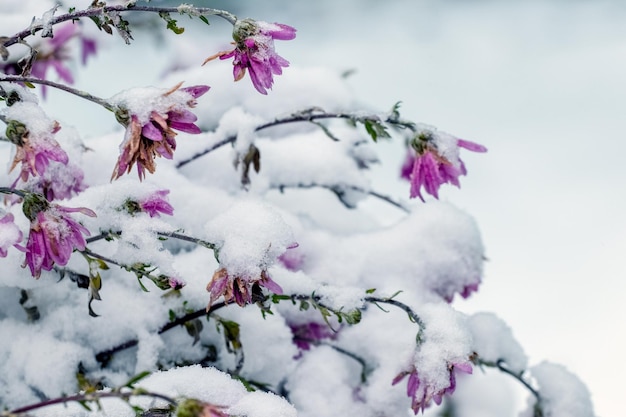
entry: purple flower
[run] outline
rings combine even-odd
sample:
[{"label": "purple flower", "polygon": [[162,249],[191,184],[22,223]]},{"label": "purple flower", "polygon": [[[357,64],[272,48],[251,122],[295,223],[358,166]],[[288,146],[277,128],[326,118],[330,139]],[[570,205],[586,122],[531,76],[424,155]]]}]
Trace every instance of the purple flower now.
[{"label": "purple flower", "polygon": [[273,293],[278,294],[282,294],[282,288],[275,282],[270,277],[267,271],[262,271],[259,277],[254,277],[234,276],[230,275],[226,268],[220,268],[214,274],[211,280],[207,286],[207,290],[210,294],[210,300],[207,311],[215,300],[222,296],[224,297],[224,303],[229,303],[234,302],[242,307],[253,302],[253,295],[260,295],[260,287],[264,287]]},{"label": "purple flower", "polygon": [[139,202],[139,206],[142,211],[148,213],[152,217],[160,217],[160,213],[169,215],[173,215],[173,208],[167,200],[167,196],[170,191],[168,190],[159,190],[149,195],[146,199]]},{"label": "purple flower", "polygon": [[74,249],[84,250],[86,243],[83,235],[90,236],[89,230],[71,218],[70,213],[78,212],[93,217],[97,215],[89,208],[69,208],[49,203],[41,196],[37,194],[28,194],[24,199],[23,209],[25,214],[31,221],[30,231],[26,247],[26,256],[24,266],[28,265],[34,278],[39,278],[42,270],[51,270],[55,264],[66,265],[69,260]]},{"label": "purple flower", "polygon": [[[32,64],[31,71],[31,76],[41,79],[45,79],[50,68],[54,69],[59,79],[69,84],[74,84],[74,79],[72,73],[67,64],[72,60],[72,56],[69,44],[72,39],[79,38],[81,49],[81,61],[84,66],[89,56],[96,54],[96,44],[95,40],[83,37],[80,30],[80,25],[71,22],[58,25],[55,29],[52,38],[43,38],[40,43],[34,46],[37,51],[37,55]],[[22,68],[18,62],[9,62],[5,64],[0,64],[0,69],[7,74],[22,74]],[[41,88],[42,96],[46,96],[46,87],[44,84]]]},{"label": "purple flower", "polygon": [[421,192],[422,187],[429,194],[437,198],[439,187],[447,182],[460,188],[459,176],[466,175],[467,171],[463,162],[458,156],[459,147],[475,152],[486,152],[487,150],[484,146],[449,135],[441,132],[437,132],[430,128],[420,128],[411,145],[401,169],[401,177],[411,181],[410,198],[418,197],[425,202]]},{"label": "purple flower", "polygon": [[421,409],[422,413],[433,401],[438,405],[440,405],[445,394],[452,394],[456,386],[456,373],[460,371],[467,374],[472,374],[472,365],[468,362],[461,363],[449,363],[447,367],[448,371],[448,378],[447,385],[443,387],[433,381],[429,381],[427,377],[422,379],[414,365],[410,370],[401,372],[392,380],[392,386],[398,383],[408,376],[407,389],[407,396],[411,398],[411,407],[416,415]]},{"label": "purple flower", "polygon": [[[35,177],[44,175],[51,161],[55,161],[64,164],[68,164],[68,156],[53,137],[54,134],[60,130],[60,126],[55,120],[50,124],[49,129],[41,129],[40,125],[34,129],[30,129],[28,125],[16,120],[10,120],[7,124],[6,134],[8,139],[17,146],[14,158],[9,169],[10,172],[20,163],[20,175],[12,185],[14,188],[19,180],[27,182],[31,176]],[[31,103],[21,103],[11,106],[22,108],[37,106]]]},{"label": "purple flower", "polygon": [[[70,161],[66,164],[54,161],[50,161],[48,167],[42,175],[31,178],[26,182],[20,188],[36,193],[43,194],[48,201],[63,199],[68,199],[84,190],[88,187],[83,183],[84,177],[84,171],[78,166]],[[18,185],[14,183],[14,187]]]},{"label": "purple flower", "polygon": [[290,63],[276,53],[274,47],[274,40],[293,40],[296,35],[296,29],[288,25],[243,19],[236,22],[233,29],[233,38],[235,42],[235,49],[228,51],[223,51],[206,59],[203,64],[218,57],[222,60],[233,58],[233,73],[235,81],[241,80],[248,70],[254,87],[262,94],[267,94],[267,89],[271,89],[273,84],[273,75],[282,75],[282,67],[288,67]]},{"label": "purple flower", "polygon": [[176,144],[175,138],[177,134],[174,130],[195,134],[201,133],[200,129],[194,124],[198,118],[188,109],[195,107],[197,98],[206,93],[210,87],[205,85],[200,85],[184,88],[180,88],[181,83],[166,92],[150,90],[143,103],[138,104],[136,99],[132,101],[133,91],[122,93],[120,97],[115,97],[111,100],[119,104],[117,115],[118,121],[126,127],[125,139],[120,146],[121,153],[112,175],[112,179],[116,179],[128,172],[137,164],[137,169],[140,180],[144,179],[146,170],[153,174],[156,168],[155,157],[161,156],[167,159],[172,159]]},{"label": "purple flower", "polygon": [[311,344],[315,345],[324,339],[332,339],[336,338],[337,333],[332,330],[329,325],[315,322],[308,322],[310,323],[298,324],[299,325],[291,324],[289,326],[292,332],[294,344],[301,350],[310,350]]},{"label": "purple flower", "polygon": [[305,256],[303,252],[298,249],[299,244],[295,243],[289,246],[285,252],[277,258],[280,263],[287,269],[294,272],[301,270],[304,263]]},{"label": "purple flower", "polygon": [[14,222],[14,216],[10,213],[5,213],[0,219],[0,257],[6,257],[8,253],[7,251],[9,247],[13,246],[21,250],[25,249],[19,245],[23,236],[21,231]]}]

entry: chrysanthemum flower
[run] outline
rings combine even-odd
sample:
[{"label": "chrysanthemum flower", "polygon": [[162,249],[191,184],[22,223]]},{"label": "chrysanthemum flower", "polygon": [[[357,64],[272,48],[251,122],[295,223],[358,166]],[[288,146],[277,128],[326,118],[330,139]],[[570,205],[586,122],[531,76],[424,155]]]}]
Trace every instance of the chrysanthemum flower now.
[{"label": "chrysanthemum flower", "polygon": [[125,139],[120,146],[120,155],[112,175],[112,179],[116,179],[129,172],[136,163],[140,180],[144,178],[146,170],[153,174],[156,168],[155,157],[161,156],[167,159],[172,159],[176,144],[175,138],[177,134],[175,130],[193,134],[201,133],[200,129],[194,124],[198,118],[188,109],[195,107],[197,98],[206,93],[210,87],[203,85],[181,88],[181,83],[168,90],[152,88],[135,88],[119,94],[111,99],[111,103],[118,108],[116,115],[118,121],[126,127]]},{"label": "chrysanthemum flower", "polygon": [[233,38],[235,42],[235,49],[228,51],[223,51],[206,59],[203,64],[218,57],[222,60],[233,58],[233,73],[235,81],[241,80],[248,70],[253,86],[262,94],[267,94],[267,90],[273,86],[273,75],[282,75],[282,67],[289,67],[289,62],[276,53],[274,47],[274,40],[293,40],[296,35],[296,29],[285,24],[271,23],[249,19],[243,19],[236,22],[233,29]]},{"label": "chrysanthemum flower", "polygon": [[34,278],[39,278],[42,270],[50,271],[54,265],[66,265],[75,249],[84,250],[86,243],[83,235],[90,236],[88,229],[73,219],[70,214],[77,212],[93,217],[97,216],[93,211],[87,208],[69,208],[47,202],[43,196],[36,194],[29,194],[24,197],[24,204],[23,209],[25,214],[31,221],[30,231],[26,247],[26,257],[24,266],[28,265]]},{"label": "chrysanthemum flower", "polygon": [[411,185],[410,194],[411,198],[419,197],[423,202],[422,188],[429,194],[437,198],[439,187],[447,182],[460,188],[459,176],[466,175],[467,171],[463,162],[459,157],[459,147],[475,152],[486,152],[487,150],[484,146],[468,141],[454,137],[446,133],[437,131],[433,128],[421,125],[411,143],[401,170],[401,177],[410,181]]}]

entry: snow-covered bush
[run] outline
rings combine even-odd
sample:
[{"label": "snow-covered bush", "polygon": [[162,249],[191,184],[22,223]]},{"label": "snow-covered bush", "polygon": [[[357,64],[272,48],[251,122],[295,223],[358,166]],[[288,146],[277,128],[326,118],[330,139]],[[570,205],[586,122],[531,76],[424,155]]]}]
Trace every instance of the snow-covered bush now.
[{"label": "snow-covered bush", "polygon": [[[9,169],[0,178],[4,202],[0,215],[0,335],[0,401],[8,415],[63,415],[296,416],[392,416],[427,410],[463,416],[463,400],[452,397],[458,385],[471,383],[473,372],[492,367],[512,376],[529,390],[528,416],[593,416],[586,387],[562,366],[544,363],[528,369],[526,356],[507,325],[490,312],[467,317],[450,306],[455,297],[467,298],[480,289],[485,251],[474,219],[454,207],[437,201],[441,186],[458,186],[467,169],[462,159],[464,151],[486,153],[486,147],[401,116],[399,103],[384,112],[360,109],[343,76],[321,68],[289,68],[289,61],[277,52],[282,42],[296,39],[296,29],[286,24],[240,19],[229,12],[184,4],[172,8],[134,1],[104,2],[39,10],[40,2],[7,1],[1,5],[3,28],[16,31],[0,40],[0,96],[3,102],[0,118],[6,126],[0,149]],[[100,37],[115,33],[132,45],[134,30],[169,30],[183,37],[182,17],[201,26],[218,17],[232,24],[232,47],[171,68],[159,86],[134,87],[102,98],[72,87],[77,65],[98,53]],[[120,125],[107,135],[87,138],[42,108],[47,88],[60,90],[102,107],[65,109],[75,119],[92,110]],[[378,163],[377,142],[390,140],[406,148],[406,161],[395,169],[417,205],[372,187],[369,167]],[[365,199],[375,199],[403,216],[391,226],[359,209]],[[141,71],[142,60],[111,64],[111,78],[129,64]],[[289,72],[280,91],[270,91],[283,70]],[[39,12],[28,26],[22,16]],[[228,72],[224,61],[232,60],[232,77]]]}]

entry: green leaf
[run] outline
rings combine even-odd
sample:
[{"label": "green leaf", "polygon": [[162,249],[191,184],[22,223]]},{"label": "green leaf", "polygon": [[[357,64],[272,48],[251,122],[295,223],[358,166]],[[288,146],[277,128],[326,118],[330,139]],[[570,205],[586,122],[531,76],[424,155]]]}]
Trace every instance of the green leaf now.
[{"label": "green leaf", "polygon": [[205,16],[201,15],[200,17],[199,15],[199,19],[208,25],[210,25],[209,21]]},{"label": "green leaf", "polygon": [[370,288],[372,289],[367,289],[366,292],[366,294],[372,294],[377,290],[374,288]]},{"label": "green leaf", "polygon": [[362,315],[361,311],[359,309],[355,309],[345,314],[344,314],[347,323],[351,325],[357,324],[361,321]]},{"label": "green leaf", "polygon": [[241,349],[242,345],[240,339],[240,327],[238,323],[233,321],[224,319],[219,317],[218,320],[224,330],[224,334],[226,346],[229,352]]},{"label": "green leaf", "polygon": [[138,382],[146,377],[152,373],[149,371],[144,371],[130,378],[124,385],[124,386],[132,389],[134,388],[134,384]]},{"label": "green leaf", "polygon": [[390,138],[390,136],[386,129],[379,121],[371,119],[364,119],[363,123],[367,132],[370,136],[374,142],[377,142],[378,138]]}]

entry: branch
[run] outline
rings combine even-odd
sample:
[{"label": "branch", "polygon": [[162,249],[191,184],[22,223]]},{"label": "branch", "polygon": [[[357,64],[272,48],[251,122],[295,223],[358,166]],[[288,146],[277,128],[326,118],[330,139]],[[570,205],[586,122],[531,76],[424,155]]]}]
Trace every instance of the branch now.
[{"label": "branch", "polygon": [[[495,366],[501,371],[513,377],[525,387],[536,399],[539,404],[542,400],[540,393],[530,385],[527,381],[522,378],[521,374],[517,374],[512,371],[505,366],[506,364],[504,360],[501,359],[496,362]],[[494,366],[486,363],[480,362],[488,366]]]},{"label": "branch", "polygon": [[281,191],[285,188],[312,188],[316,187],[328,189],[337,195],[340,200],[347,208],[352,209],[356,207],[343,199],[344,190],[346,189],[351,190],[372,196],[386,202],[403,211],[410,214],[410,210],[401,203],[386,195],[354,185],[340,184],[335,185],[319,184],[314,182],[309,184],[302,184],[302,183],[291,185],[276,185],[271,187]]},{"label": "branch", "polygon": [[426,327],[424,323],[418,315],[407,305],[391,298],[365,297],[363,301],[369,302],[374,304],[380,308],[379,303],[389,304],[399,308],[403,310],[408,314],[409,318],[419,326],[419,330],[416,338],[419,345],[422,335]]},{"label": "branch", "polygon": [[95,96],[83,91],[55,82],[43,79],[13,75],[2,75],[0,78],[0,82],[9,82],[28,83],[46,85],[69,93],[79,97],[93,102],[102,106],[108,110],[113,112],[115,111],[115,107],[103,99]]},{"label": "branch", "polygon": [[[213,313],[213,312],[226,306],[227,304],[223,302],[212,305],[207,313],[206,307],[187,314],[168,323],[161,327],[157,333],[160,335],[178,326],[183,325],[188,322],[199,318],[203,316],[208,316]],[[109,349],[100,352],[96,354],[96,360],[104,365],[109,361],[114,354],[132,347],[137,346],[138,342],[138,339],[132,339]]]},{"label": "branch", "polygon": [[[55,25],[66,21],[75,20],[85,17],[98,17],[104,14],[112,12],[141,12],[164,13],[177,13],[193,15],[202,15],[200,16],[213,15],[218,16],[233,24],[237,21],[237,17],[229,12],[222,10],[210,8],[190,7],[187,9],[180,7],[137,6],[130,4],[126,5],[95,7],[91,7],[87,9],[64,14],[51,18],[48,23],[50,25]],[[11,46],[32,35],[40,31],[44,28],[42,24],[34,27],[30,27],[19,32],[5,40],[4,47]]]},{"label": "branch", "polygon": [[[347,119],[356,122],[364,123],[367,121],[381,121],[379,117],[375,115],[365,115],[354,113],[329,113],[317,108],[310,108],[290,115],[282,118],[275,118],[274,120],[258,126],[253,130],[256,132],[272,127],[284,124],[299,122],[308,122],[312,123],[316,120],[323,119]],[[175,167],[179,168],[227,144],[235,141],[237,137],[234,135],[226,138],[214,144],[210,147],[197,153],[190,157],[177,163]],[[389,116],[382,121],[393,126],[415,130],[415,125],[411,122],[405,121],[393,116]],[[338,139],[333,136],[329,135],[334,140]],[[314,123],[319,127],[320,123]],[[326,133],[328,131],[323,128]]]},{"label": "branch", "polygon": [[165,401],[174,406],[177,406],[177,401],[167,396],[142,389],[137,389],[127,392],[122,392],[118,389],[110,392],[97,392],[80,394],[52,399],[29,405],[12,410],[1,414],[3,416],[14,416],[20,414],[22,414],[45,407],[58,404],[64,404],[70,402],[78,402],[82,403],[88,401],[98,401],[104,398],[119,398],[126,401],[135,396],[146,396],[160,399]]},{"label": "branch", "polygon": [[0,193],[9,194],[13,194],[23,198],[28,194],[28,192],[7,187],[0,187]]}]

